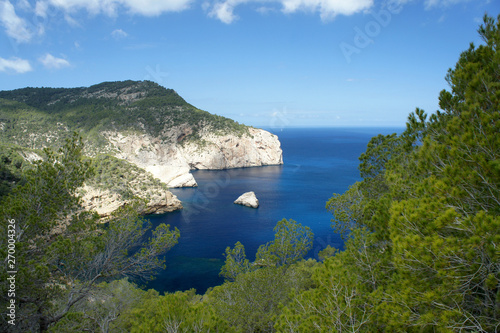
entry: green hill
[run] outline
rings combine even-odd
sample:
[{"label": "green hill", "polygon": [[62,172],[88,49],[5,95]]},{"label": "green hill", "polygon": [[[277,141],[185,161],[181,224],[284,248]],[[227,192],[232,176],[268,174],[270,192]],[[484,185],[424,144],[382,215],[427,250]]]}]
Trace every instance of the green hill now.
[{"label": "green hill", "polygon": [[105,131],[134,132],[145,133],[168,140],[166,134],[171,127],[186,125],[193,131],[183,139],[188,140],[199,140],[198,132],[202,127],[210,129],[214,133],[219,134],[236,133],[240,136],[247,131],[247,127],[227,118],[211,114],[195,107],[188,103],[172,89],[167,89],[151,81],[124,81],[120,82],[106,82],[88,87],[74,88],[26,88],[8,91],[0,91],[0,125],[2,129],[0,136],[1,141],[36,149],[48,146],[59,146],[74,130],[84,137],[89,152],[101,152],[106,146],[106,141],[99,132]]}]

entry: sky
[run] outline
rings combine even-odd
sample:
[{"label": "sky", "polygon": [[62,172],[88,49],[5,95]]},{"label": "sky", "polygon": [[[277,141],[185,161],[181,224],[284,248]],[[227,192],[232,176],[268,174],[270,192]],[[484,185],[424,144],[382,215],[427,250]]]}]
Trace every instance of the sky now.
[{"label": "sky", "polygon": [[403,127],[409,114],[419,107],[430,113],[437,111],[439,91],[449,88],[444,76],[471,42],[478,46],[482,41],[476,32],[485,13],[495,17],[500,13],[500,1],[493,0],[89,0],[0,0],[0,91],[28,87],[83,87],[107,81],[150,80],[178,92],[186,101],[199,108],[252,126],[274,128],[319,126],[324,127]]}]

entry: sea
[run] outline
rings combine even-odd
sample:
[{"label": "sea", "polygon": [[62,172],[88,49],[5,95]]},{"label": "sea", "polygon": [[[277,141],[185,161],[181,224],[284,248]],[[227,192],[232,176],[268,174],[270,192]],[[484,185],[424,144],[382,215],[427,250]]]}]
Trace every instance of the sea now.
[{"label": "sea", "polygon": [[[198,184],[195,188],[170,189],[182,202],[184,209],[166,214],[146,216],[154,226],[165,223],[180,230],[179,242],[166,255],[166,268],[158,273],[155,280],[147,283],[146,287],[155,289],[161,293],[195,289],[201,295],[209,288],[222,284],[224,280],[218,275],[224,262],[224,252],[227,247],[233,247],[239,240],[245,247],[247,258],[252,261],[259,246],[274,239],[274,226],[283,218],[292,219],[305,226],[309,226],[314,234],[314,243],[306,258],[318,258],[319,252],[329,245],[338,249],[343,250],[343,241],[331,228],[332,215],[326,208],[327,201],[336,193],[344,193],[348,187],[360,179],[358,158],[365,150],[371,138],[379,134],[401,133],[404,129],[395,128],[266,128],[271,132],[278,135],[283,152],[284,165],[211,171],[197,170],[192,172]],[[232,203],[241,195],[249,191],[254,191],[260,203],[259,208],[255,209]]]}]

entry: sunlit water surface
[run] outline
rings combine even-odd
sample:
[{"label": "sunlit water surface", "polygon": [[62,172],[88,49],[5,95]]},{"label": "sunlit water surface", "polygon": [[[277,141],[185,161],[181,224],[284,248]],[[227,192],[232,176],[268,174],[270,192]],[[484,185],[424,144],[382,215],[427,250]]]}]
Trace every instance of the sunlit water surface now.
[{"label": "sunlit water surface", "polygon": [[[248,259],[253,260],[258,246],[272,240],[274,236],[273,227],[283,218],[292,219],[310,227],[314,233],[314,245],[308,256],[316,259],[319,251],[329,245],[342,249],[343,244],[339,236],[333,233],[331,226],[332,215],[325,209],[326,201],[335,193],[343,193],[350,185],[359,180],[358,158],[365,150],[370,138],[380,133],[387,134],[402,131],[394,128],[350,128],[306,129],[288,128],[281,131],[269,130],[279,136],[283,148],[284,165],[214,171],[194,171],[193,174],[199,186],[195,188],[171,189],[182,202],[185,209],[163,215],[148,217],[153,224],[166,223],[179,229],[181,236],[178,243],[166,256],[166,268],[147,286],[161,292],[194,289],[203,294],[207,288],[221,284],[224,280],[218,275],[224,259],[223,254],[227,246],[233,247],[237,240],[244,244]],[[254,209],[234,204],[235,198],[248,191],[255,191],[261,207]]]}]

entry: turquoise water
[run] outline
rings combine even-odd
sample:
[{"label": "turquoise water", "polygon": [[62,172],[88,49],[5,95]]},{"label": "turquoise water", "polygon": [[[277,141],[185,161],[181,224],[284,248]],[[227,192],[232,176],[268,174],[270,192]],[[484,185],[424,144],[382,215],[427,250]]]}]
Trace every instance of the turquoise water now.
[{"label": "turquoise water", "polygon": [[[305,129],[289,128],[282,131],[269,130],[279,136],[283,148],[284,165],[214,171],[193,171],[199,186],[195,188],[171,189],[183,203],[183,210],[149,218],[154,225],[163,222],[179,228],[181,236],[179,242],[167,255],[166,268],[147,286],[161,292],[194,289],[203,294],[207,288],[220,284],[224,281],[218,275],[224,259],[223,254],[227,246],[233,247],[238,240],[244,245],[249,259],[253,261],[258,246],[272,240],[274,236],[273,227],[283,218],[292,219],[310,227],[315,235],[314,245],[308,256],[316,259],[319,251],[329,245],[342,249],[343,244],[339,236],[333,233],[331,226],[332,215],[325,209],[326,201],[335,193],[342,193],[359,178],[358,157],[365,150],[370,138],[380,133],[387,134],[401,131],[401,129],[380,128],[318,129]],[[246,191],[255,191],[261,207],[255,209],[233,204],[237,197]]]}]

